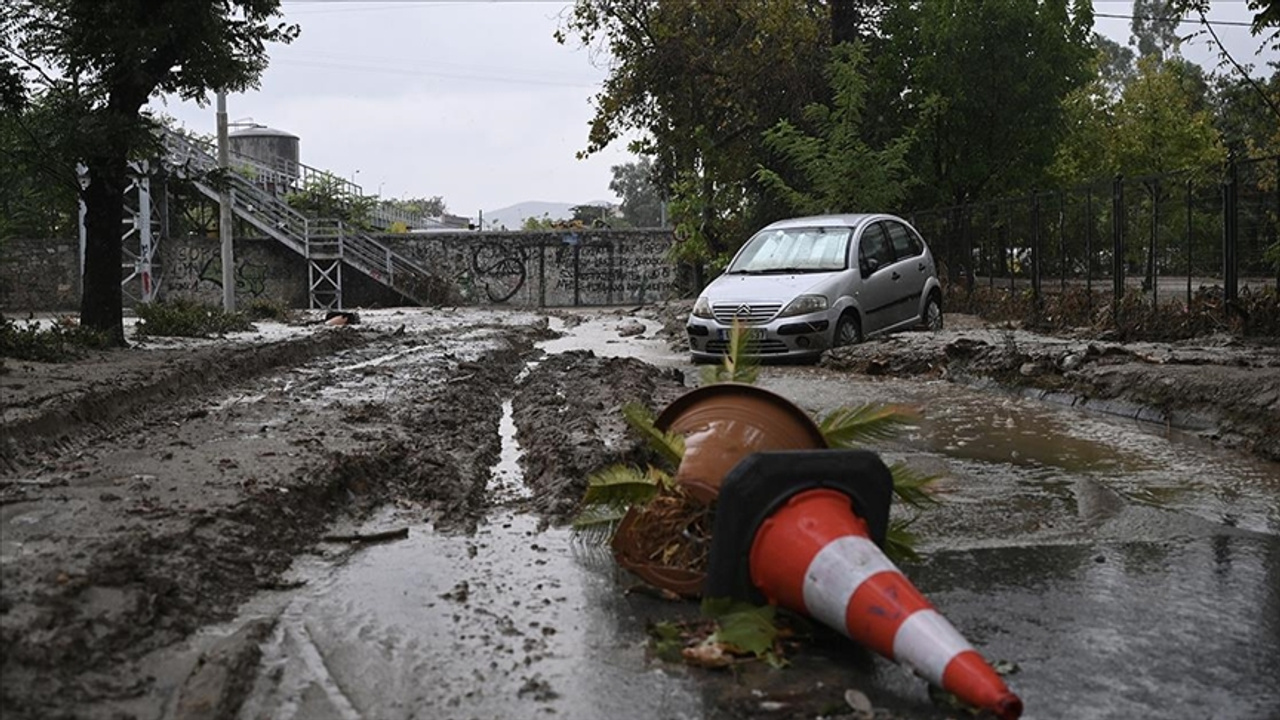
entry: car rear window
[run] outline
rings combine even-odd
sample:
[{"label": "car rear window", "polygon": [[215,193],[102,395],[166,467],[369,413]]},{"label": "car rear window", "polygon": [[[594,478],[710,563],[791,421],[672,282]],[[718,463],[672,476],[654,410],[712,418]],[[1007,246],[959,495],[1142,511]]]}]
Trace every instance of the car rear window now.
[{"label": "car rear window", "polygon": [[899,223],[885,221],[884,225],[888,231],[895,255],[899,259],[917,256],[924,251],[918,238],[907,228]]}]

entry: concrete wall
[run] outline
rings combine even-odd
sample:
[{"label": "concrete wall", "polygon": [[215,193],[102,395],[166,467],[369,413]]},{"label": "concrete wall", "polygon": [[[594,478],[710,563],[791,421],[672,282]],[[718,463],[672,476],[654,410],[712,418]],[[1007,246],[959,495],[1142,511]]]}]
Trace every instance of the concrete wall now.
[{"label": "concrete wall", "polygon": [[0,311],[55,310],[79,310],[79,239],[63,240],[4,239],[0,243]]},{"label": "concrete wall", "polygon": [[[674,240],[669,231],[641,230],[582,230],[568,231],[405,234],[380,236],[378,240],[417,262],[447,284],[450,303],[531,307],[637,304],[679,296],[686,284],[665,256]],[[11,312],[34,310],[78,310],[78,241],[8,240],[0,248],[0,310]],[[306,261],[271,239],[237,239],[235,243],[235,275],[237,303],[261,299],[296,307],[307,307],[309,283]],[[158,269],[161,298],[187,298],[220,306],[222,295],[220,246],[217,238],[189,237],[160,241]],[[398,295],[347,266],[342,277],[345,307],[382,307],[406,304]],[[137,285],[125,289],[138,295]]]},{"label": "concrete wall", "polygon": [[681,294],[677,271],[665,257],[674,240],[669,231],[637,230],[582,230],[574,231],[433,233],[416,235],[387,235],[378,239],[451,283],[460,304],[506,304],[528,307],[626,304],[652,302]]}]

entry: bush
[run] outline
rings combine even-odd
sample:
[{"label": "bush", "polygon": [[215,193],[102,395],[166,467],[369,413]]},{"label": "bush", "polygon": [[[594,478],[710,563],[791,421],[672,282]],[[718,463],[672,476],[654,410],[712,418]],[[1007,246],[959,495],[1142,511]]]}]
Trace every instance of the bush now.
[{"label": "bush", "polygon": [[296,313],[281,302],[258,298],[249,301],[244,310],[244,314],[251,320],[273,320],[283,322],[289,322],[295,319]]},{"label": "bush", "polygon": [[111,345],[108,334],[83,328],[77,325],[63,322],[44,327],[32,320],[22,325],[8,318],[0,322],[0,357],[50,363],[65,362],[81,358],[89,350],[106,348]]},{"label": "bush", "polygon": [[139,304],[135,309],[142,322],[137,326],[136,333],[137,337],[205,337],[224,334],[228,332],[253,330],[254,326],[245,315],[238,313],[228,313],[214,306],[187,300]]}]

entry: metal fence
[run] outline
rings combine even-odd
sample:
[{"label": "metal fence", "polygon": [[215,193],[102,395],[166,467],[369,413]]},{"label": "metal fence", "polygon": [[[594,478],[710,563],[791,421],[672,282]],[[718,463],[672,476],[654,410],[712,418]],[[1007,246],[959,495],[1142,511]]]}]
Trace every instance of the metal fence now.
[{"label": "metal fence", "polygon": [[948,281],[948,292],[971,294],[981,286],[1031,292],[1037,304],[1045,293],[1064,292],[1070,287],[1106,292],[1118,303],[1127,291],[1148,293],[1153,307],[1185,298],[1189,307],[1194,292],[1202,287],[1220,287],[1225,301],[1235,301],[1241,289],[1280,288],[1277,258],[1266,253],[1280,242],[1280,156],[1276,157],[1228,161],[1227,166],[1138,177],[1118,177],[1111,181],[981,203],[910,213],[906,215],[927,239]]}]

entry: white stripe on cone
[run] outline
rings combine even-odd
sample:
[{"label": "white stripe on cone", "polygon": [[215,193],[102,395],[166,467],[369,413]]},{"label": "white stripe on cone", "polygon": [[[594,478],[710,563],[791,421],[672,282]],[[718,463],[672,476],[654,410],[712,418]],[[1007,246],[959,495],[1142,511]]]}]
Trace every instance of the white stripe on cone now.
[{"label": "white stripe on cone", "polygon": [[[803,592],[806,611],[814,618],[850,637],[852,633],[847,626],[847,608],[858,588],[874,575],[884,572],[902,573],[869,538],[856,536],[842,536],[826,544],[811,561],[805,574]],[[943,616],[933,609],[920,609],[907,616],[895,631],[893,645],[893,659],[907,666],[938,686],[942,686],[943,673],[948,663],[959,654],[973,648]]]}]

